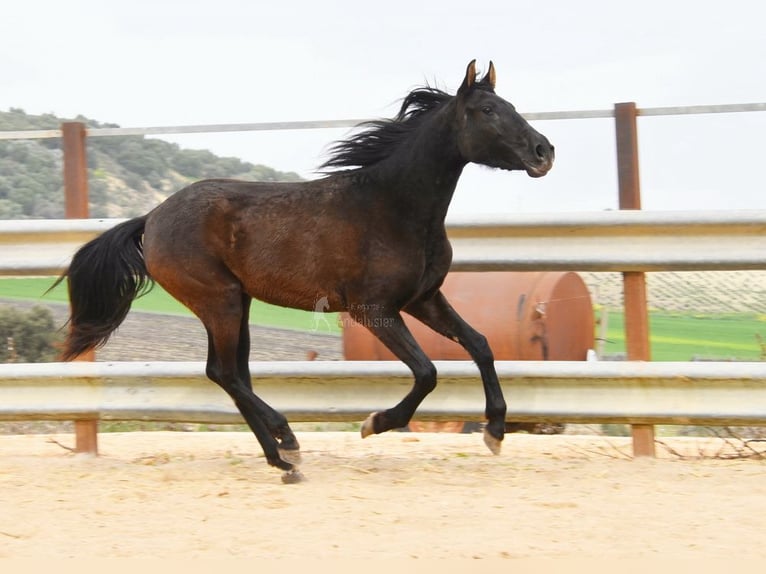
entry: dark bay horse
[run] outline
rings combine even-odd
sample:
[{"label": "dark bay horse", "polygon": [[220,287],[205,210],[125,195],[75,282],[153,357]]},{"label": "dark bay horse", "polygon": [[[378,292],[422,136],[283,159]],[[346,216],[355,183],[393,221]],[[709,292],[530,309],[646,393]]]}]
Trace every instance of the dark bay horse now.
[{"label": "dark bay horse", "polygon": [[542,177],[553,167],[554,147],[527,123],[511,104],[495,94],[495,66],[479,80],[472,60],[455,96],[427,86],[407,94],[395,119],[370,122],[363,131],[334,146],[323,178],[308,182],[270,183],[216,179],[199,181],[175,193],[149,213],[114,226],[78,250],[59,282],[67,278],[71,307],[70,326],[62,357],[65,361],[104,344],[125,318],[133,299],[158,283],[199,317],[208,334],[207,376],[229,394],[263,449],[267,462],[285,471],[284,482],[298,482],[299,445],[285,417],[253,393],[248,363],[250,350],[248,322],[251,298],[286,307],[315,311],[319,299],[328,312],[346,311],[375,335],[414,372],[414,386],[395,407],[371,414],[362,424],[362,437],[406,426],[425,396],[437,385],[437,371],[403,323],[402,310],[465,347],[478,366],[486,397],[484,441],[494,454],[499,452],[504,433],[506,406],[486,339],[458,316],[439,289],[451,265],[452,250],[445,231],[445,216],[462,170],[470,162],[507,170],[525,170],[530,177]]}]

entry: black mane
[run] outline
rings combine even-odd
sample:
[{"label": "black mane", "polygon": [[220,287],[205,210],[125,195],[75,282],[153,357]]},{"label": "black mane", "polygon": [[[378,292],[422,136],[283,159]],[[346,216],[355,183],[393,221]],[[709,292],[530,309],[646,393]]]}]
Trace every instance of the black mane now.
[{"label": "black mane", "polygon": [[335,143],[330,149],[331,157],[319,169],[326,172],[330,168],[359,168],[368,167],[388,157],[404,139],[421,125],[423,118],[433,111],[441,107],[455,97],[435,88],[425,87],[411,91],[404,99],[398,114],[392,119],[374,120],[359,125],[368,129],[347,139]]}]

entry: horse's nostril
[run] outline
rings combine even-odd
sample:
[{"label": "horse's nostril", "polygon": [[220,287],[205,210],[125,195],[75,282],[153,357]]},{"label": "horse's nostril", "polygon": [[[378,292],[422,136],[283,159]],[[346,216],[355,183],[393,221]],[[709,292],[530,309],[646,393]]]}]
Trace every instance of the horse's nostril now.
[{"label": "horse's nostril", "polygon": [[[549,148],[541,144],[539,144],[535,147],[535,151],[538,159],[546,159],[546,158],[549,154]],[[552,153],[552,147],[551,145],[550,150]]]}]

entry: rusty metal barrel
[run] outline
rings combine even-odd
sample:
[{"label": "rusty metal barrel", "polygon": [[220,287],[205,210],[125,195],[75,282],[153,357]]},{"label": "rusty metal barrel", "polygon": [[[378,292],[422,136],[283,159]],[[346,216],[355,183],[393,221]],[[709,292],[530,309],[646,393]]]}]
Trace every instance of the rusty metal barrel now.
[{"label": "rusty metal barrel", "polygon": [[[586,285],[580,276],[573,272],[453,272],[445,280],[442,291],[455,309],[471,325],[486,336],[497,360],[586,360],[587,351],[594,348],[594,316],[591,298]],[[342,320],[344,357],[348,360],[396,360],[395,356],[363,326],[344,316]],[[439,335],[403,312],[404,320],[427,355],[433,360],[470,360],[468,353],[455,342]]]}]

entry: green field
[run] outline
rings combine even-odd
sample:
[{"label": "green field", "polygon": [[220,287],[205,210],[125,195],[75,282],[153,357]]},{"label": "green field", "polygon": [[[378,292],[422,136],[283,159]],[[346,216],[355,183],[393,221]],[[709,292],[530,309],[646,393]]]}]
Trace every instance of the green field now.
[{"label": "green field", "polygon": [[[18,299],[43,303],[68,303],[65,283],[48,293],[44,293],[54,281],[54,278],[10,278],[0,280],[0,299]],[[255,325],[310,331],[314,325],[314,313],[275,306],[253,300],[251,308],[250,322]],[[132,308],[138,311],[175,315],[192,316],[191,312],[167,293],[160,286],[156,286],[150,292],[134,301]],[[337,334],[341,333],[335,314],[328,314],[327,319],[332,331]],[[322,322],[322,332],[327,332],[327,327]]]},{"label": "green field", "polygon": [[[763,353],[756,336],[761,336],[766,342],[766,318],[752,314],[707,315],[650,311],[650,331],[651,361],[686,361],[696,358],[712,360],[764,360]],[[609,312],[605,354],[624,353],[625,345],[623,315],[618,312]]]},{"label": "green field", "polygon": [[[764,360],[764,351],[757,340],[758,335],[766,341],[766,318],[753,314],[705,315],[654,311],[650,313],[651,353],[653,361],[686,361],[696,358],[715,360]],[[48,294],[44,294],[54,280],[50,278],[0,279],[0,299],[19,299],[44,303],[67,303],[66,287],[62,285]],[[251,323],[255,325],[286,328],[310,332],[314,325],[314,313],[283,308],[253,301],[251,312]],[[189,311],[160,288],[156,286],[150,293],[134,301],[133,308],[140,311],[177,315],[192,315]],[[624,352],[623,315],[618,312],[609,312],[604,353],[609,355]],[[334,333],[341,333],[334,313],[326,317]]]}]

